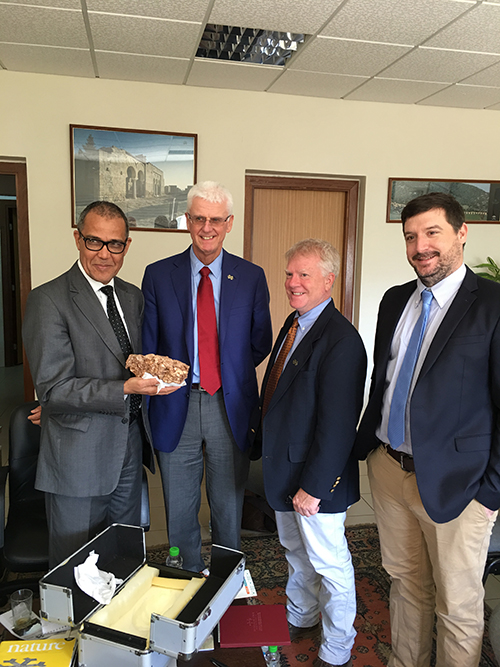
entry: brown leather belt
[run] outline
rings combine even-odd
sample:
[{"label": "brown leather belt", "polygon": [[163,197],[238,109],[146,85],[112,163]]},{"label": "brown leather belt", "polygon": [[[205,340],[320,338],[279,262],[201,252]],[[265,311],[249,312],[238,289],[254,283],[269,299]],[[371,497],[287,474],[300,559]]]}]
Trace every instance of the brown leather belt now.
[{"label": "brown leather belt", "polygon": [[395,450],[388,444],[382,443],[385,447],[388,454],[400,464],[402,470],[406,472],[410,472],[415,473],[414,458],[411,456],[403,452]]},{"label": "brown leather belt", "polygon": [[202,388],[200,384],[198,383],[192,383],[191,388],[192,389],[201,391],[205,392],[206,390]]}]

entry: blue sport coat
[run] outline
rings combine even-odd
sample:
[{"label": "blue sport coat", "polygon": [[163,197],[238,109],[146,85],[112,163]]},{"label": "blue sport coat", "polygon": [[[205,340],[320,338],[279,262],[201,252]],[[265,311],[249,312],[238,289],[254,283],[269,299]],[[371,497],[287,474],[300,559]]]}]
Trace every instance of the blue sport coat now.
[{"label": "blue sport coat", "polygon": [[[361,339],[354,326],[343,317],[331,301],[321,313],[312,327],[297,346],[283,371],[262,423],[262,449],[264,480],[266,497],[272,508],[279,511],[293,511],[292,498],[300,488],[321,501],[320,512],[327,513],[342,512],[359,499],[359,476],[357,460],[352,451],[362,405],[366,374],[366,353]],[[295,311],[287,319],[275,343],[265,376],[261,395],[264,395],[270,372],[282,343],[295,316]],[[254,431],[258,430],[260,415],[257,410],[253,423]]]},{"label": "blue sport coat", "polygon": [[[258,390],[255,369],[269,353],[272,345],[272,333],[269,306],[269,295],[265,274],[261,268],[223,250],[219,321],[219,341],[222,383],[225,405],[232,433],[239,448],[244,451],[248,446],[248,432],[250,417],[258,402]],[[194,358],[193,321],[190,252],[189,248],[182,253],[156,262],[146,268],[142,286],[145,302],[143,333],[143,354],[152,353],[169,356],[192,366]],[[185,386],[169,396],[157,396],[150,399],[149,415],[155,449],[168,452],[175,450],[181,437],[187,415],[192,378],[191,369]]]},{"label": "blue sport coat", "polygon": [[[465,278],[431,343],[410,400],[410,426],[417,484],[424,507],[433,521],[443,523],[456,518],[474,498],[493,511],[500,507],[500,286],[476,275],[468,268]],[[362,459],[380,444],[374,433],[380,423],[387,368],[394,331],[408,300],[416,289],[416,281],[392,288],[385,294],[380,305],[375,342],[374,363],[369,401],[358,430],[355,453]]]}]

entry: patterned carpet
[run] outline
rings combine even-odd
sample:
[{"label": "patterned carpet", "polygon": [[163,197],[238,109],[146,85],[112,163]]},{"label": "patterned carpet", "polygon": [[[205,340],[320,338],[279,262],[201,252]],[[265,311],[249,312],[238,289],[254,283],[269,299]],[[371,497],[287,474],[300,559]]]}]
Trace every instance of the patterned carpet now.
[{"label": "patterned carpet", "polygon": [[[355,626],[358,633],[353,651],[353,664],[357,667],[385,667],[390,653],[390,631],[388,606],[389,578],[381,566],[377,528],[373,523],[347,527],[346,531],[355,567],[358,612]],[[250,570],[258,592],[258,597],[250,600],[252,604],[286,604],[285,588],[287,577],[287,567],[283,550],[276,535],[270,535],[242,539],[242,550],[247,556],[247,566]],[[308,639],[293,642],[291,646],[281,648],[282,657],[281,667],[310,667],[317,654],[319,640]],[[497,667],[486,630],[480,667]],[[148,557],[152,560],[165,559],[167,547],[157,547],[148,550]],[[210,546],[204,546],[204,555],[208,564]],[[489,614],[487,609],[486,614],[486,626]],[[436,662],[433,656],[432,666]]]}]

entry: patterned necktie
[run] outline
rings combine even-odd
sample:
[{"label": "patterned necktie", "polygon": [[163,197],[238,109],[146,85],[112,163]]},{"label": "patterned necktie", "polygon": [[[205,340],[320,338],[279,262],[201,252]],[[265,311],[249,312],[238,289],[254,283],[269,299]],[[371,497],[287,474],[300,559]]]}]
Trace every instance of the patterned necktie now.
[{"label": "patterned necktie", "polygon": [[414,327],[401,367],[396,384],[391,404],[388,426],[388,438],[392,448],[397,449],[402,445],[405,440],[405,415],[409,392],[415,368],[427,323],[433,296],[431,290],[424,290],[421,295],[422,301],[422,307],[420,315]]},{"label": "patterned necktie", "polygon": [[200,271],[201,277],[197,294],[198,351],[200,368],[200,386],[213,396],[221,386],[221,379],[218,334],[212,282],[209,276],[211,270],[207,267],[203,267]]},{"label": "patterned necktie", "polygon": [[[107,312],[109,321],[115,334],[126,360],[129,355],[133,353],[132,347],[122,319],[119,313],[114,296],[114,291],[112,285],[107,285],[99,289],[107,296]],[[142,401],[142,397],[133,393],[130,397],[130,415],[136,417],[140,413]]]},{"label": "patterned necktie", "polygon": [[296,335],[298,327],[298,318],[295,318],[290,328],[287,333],[287,335],[274,364],[271,370],[265,391],[262,409],[262,417],[264,417],[267,411],[270,402],[276,388],[284,366],[287,357],[293,345]]}]

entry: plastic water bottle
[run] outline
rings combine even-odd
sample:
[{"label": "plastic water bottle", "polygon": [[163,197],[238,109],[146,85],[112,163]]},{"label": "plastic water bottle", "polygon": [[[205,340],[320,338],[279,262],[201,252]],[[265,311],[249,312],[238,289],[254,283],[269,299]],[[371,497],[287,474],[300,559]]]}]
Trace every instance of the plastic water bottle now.
[{"label": "plastic water bottle", "polygon": [[179,547],[170,547],[169,554],[166,559],[166,565],[177,568],[182,569],[183,563],[183,559],[179,552]]},{"label": "plastic water bottle", "polygon": [[265,654],[265,660],[266,664],[270,667],[280,667],[280,654],[277,646],[269,646],[269,647]]}]

